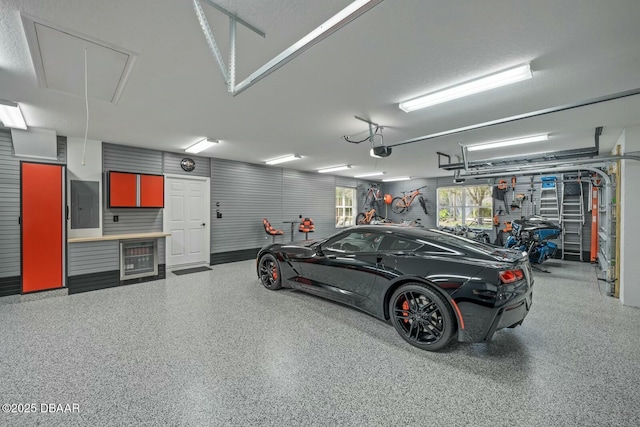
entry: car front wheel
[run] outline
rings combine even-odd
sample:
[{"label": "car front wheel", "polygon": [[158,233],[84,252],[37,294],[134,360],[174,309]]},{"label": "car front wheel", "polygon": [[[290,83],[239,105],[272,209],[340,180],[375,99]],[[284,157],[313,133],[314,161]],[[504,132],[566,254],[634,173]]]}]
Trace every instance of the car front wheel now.
[{"label": "car front wheel", "polygon": [[449,343],[455,332],[456,326],[454,322],[454,315],[448,302],[434,290],[425,285],[418,283],[410,283],[401,286],[394,292],[390,300],[389,310],[391,319],[395,328],[402,338],[414,346],[425,350],[434,351],[440,350]]},{"label": "car front wheel", "polygon": [[275,290],[282,288],[282,283],[280,273],[280,267],[278,262],[272,254],[264,254],[259,261],[259,275],[261,282],[266,289]]}]

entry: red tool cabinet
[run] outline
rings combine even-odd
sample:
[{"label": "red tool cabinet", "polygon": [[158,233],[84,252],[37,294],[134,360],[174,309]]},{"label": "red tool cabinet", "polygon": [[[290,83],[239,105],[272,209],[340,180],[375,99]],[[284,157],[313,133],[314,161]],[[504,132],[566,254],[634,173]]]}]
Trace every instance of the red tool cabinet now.
[{"label": "red tool cabinet", "polygon": [[21,162],[21,261],[22,292],[26,293],[57,288],[61,288],[64,283],[63,271],[65,240],[64,242],[64,199],[63,195],[64,181],[64,165],[46,164]]}]

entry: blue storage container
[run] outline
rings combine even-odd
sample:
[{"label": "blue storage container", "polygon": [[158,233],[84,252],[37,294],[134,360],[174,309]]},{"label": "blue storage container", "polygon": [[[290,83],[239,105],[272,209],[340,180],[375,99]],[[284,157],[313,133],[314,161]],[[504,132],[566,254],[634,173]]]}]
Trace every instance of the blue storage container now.
[{"label": "blue storage container", "polygon": [[542,184],[542,188],[555,188],[556,186],[556,177],[554,176],[549,176],[545,177],[541,177]]}]

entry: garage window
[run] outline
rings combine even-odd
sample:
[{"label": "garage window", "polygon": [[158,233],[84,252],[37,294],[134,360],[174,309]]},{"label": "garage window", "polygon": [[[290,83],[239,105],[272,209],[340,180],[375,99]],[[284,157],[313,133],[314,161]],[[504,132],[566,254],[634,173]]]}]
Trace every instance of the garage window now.
[{"label": "garage window", "polygon": [[354,211],[355,213],[356,188],[336,187],[336,216],[335,227],[347,227],[355,224],[355,218]]},{"label": "garage window", "polygon": [[482,185],[480,186],[468,186],[444,187],[438,188],[438,226],[447,226],[466,225],[475,228],[485,228],[490,229],[492,225],[492,187],[488,185]]}]

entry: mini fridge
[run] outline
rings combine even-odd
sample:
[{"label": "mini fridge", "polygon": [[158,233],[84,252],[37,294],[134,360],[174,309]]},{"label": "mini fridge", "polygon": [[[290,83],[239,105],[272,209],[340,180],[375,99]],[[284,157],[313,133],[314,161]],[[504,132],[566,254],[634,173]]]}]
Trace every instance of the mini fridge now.
[{"label": "mini fridge", "polygon": [[148,239],[144,240],[129,240],[120,242],[120,280],[124,280],[158,275],[158,266],[157,239]]}]

